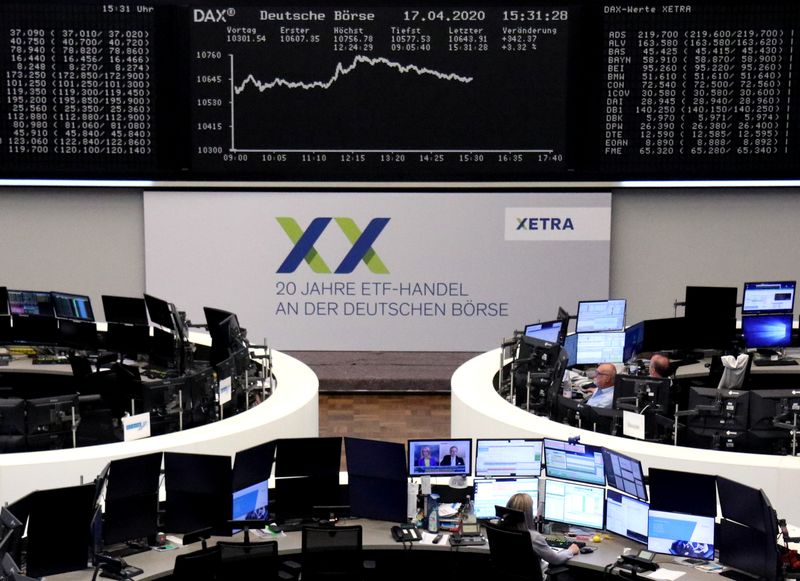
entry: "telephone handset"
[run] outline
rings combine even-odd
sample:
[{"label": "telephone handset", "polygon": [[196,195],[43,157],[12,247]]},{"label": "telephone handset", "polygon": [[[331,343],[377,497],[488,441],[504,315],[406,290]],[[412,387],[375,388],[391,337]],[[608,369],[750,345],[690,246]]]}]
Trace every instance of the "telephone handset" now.
[{"label": "telephone handset", "polygon": [[392,526],[391,531],[393,538],[398,542],[410,542],[421,541],[422,537],[420,531],[416,526],[408,524],[397,526]]},{"label": "telephone handset", "polygon": [[636,571],[656,571],[660,566],[654,562],[655,554],[649,551],[643,550],[636,554],[630,555],[621,555],[617,563],[619,565],[634,569]]}]

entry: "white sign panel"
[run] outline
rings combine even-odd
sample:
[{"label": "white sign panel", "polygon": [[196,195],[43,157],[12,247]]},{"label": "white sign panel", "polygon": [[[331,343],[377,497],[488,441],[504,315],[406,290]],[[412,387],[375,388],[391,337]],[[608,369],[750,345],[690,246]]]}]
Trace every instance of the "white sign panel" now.
[{"label": "white sign panel", "polygon": [[219,383],[219,404],[222,405],[231,401],[232,397],[232,377],[228,377],[220,380]]},{"label": "white sign panel", "polygon": [[150,415],[149,411],[144,413],[122,417],[123,433],[124,441],[131,441],[150,437],[151,433]]},{"label": "white sign panel", "polygon": [[516,194],[512,193],[373,193],[146,192],[144,199],[147,292],[176,304],[194,322],[204,322],[203,305],[234,311],[254,342],[266,338],[276,348],[287,350],[360,350],[479,351],[494,347],[528,323],[554,319],[559,305],[574,313],[578,300],[608,298],[611,194],[605,193]]},{"label": "white sign panel", "polygon": [[645,440],[645,416],[631,411],[623,410],[623,435],[633,438]]}]

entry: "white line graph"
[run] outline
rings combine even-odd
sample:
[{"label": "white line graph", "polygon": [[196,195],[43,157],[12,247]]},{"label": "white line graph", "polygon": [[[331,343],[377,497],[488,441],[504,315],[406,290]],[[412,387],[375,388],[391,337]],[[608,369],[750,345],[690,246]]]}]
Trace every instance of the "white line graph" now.
[{"label": "white line graph", "polygon": [[441,80],[458,82],[466,84],[473,81],[473,77],[464,76],[453,73],[445,73],[424,67],[420,67],[413,64],[406,65],[381,57],[370,57],[363,55],[356,55],[350,65],[344,66],[341,62],[337,63],[334,73],[327,81],[314,81],[310,82],[292,81],[278,77],[268,82],[259,81],[250,73],[234,90],[237,95],[241,93],[246,89],[248,84],[254,85],[260,92],[277,87],[308,90],[319,89],[328,89],[342,77],[352,72],[361,64],[372,66],[382,65],[398,71],[402,74],[415,73],[420,76],[431,75]]}]

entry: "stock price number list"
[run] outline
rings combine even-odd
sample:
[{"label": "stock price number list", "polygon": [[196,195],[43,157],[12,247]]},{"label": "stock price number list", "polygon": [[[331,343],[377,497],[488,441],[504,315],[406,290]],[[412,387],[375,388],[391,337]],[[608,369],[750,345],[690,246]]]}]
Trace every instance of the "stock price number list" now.
[{"label": "stock price number list", "polygon": [[523,175],[565,171],[567,55],[569,16],[568,9],[515,10],[499,8],[292,8],[288,9],[237,7],[193,10],[191,23],[193,150],[193,170],[230,176],[231,168],[261,177],[384,179],[448,179],[481,175]]},{"label": "stock price number list", "polygon": [[0,7],[0,38],[2,86],[0,141],[6,171],[15,167],[41,168],[40,175],[51,169],[68,171],[81,170],[102,171],[101,161],[116,169],[146,167],[153,152],[152,7],[115,4],[71,7],[42,5]]}]

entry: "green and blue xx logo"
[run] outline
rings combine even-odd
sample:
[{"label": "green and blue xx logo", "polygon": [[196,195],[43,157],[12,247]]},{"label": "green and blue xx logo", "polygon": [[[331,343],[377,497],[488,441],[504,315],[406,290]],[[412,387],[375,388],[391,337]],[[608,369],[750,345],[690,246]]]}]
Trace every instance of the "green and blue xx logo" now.
[{"label": "green and blue xx logo", "polygon": [[292,249],[278,269],[277,273],[293,273],[304,260],[314,272],[320,274],[330,274],[331,270],[316,249],[315,245],[331,221],[335,221],[352,246],[335,271],[336,274],[347,274],[353,271],[362,260],[373,274],[389,274],[388,270],[372,247],[375,241],[389,222],[390,218],[373,218],[362,232],[351,218],[341,217],[319,217],[312,220],[305,232],[292,217],[276,217],[277,221],[294,245]]}]

